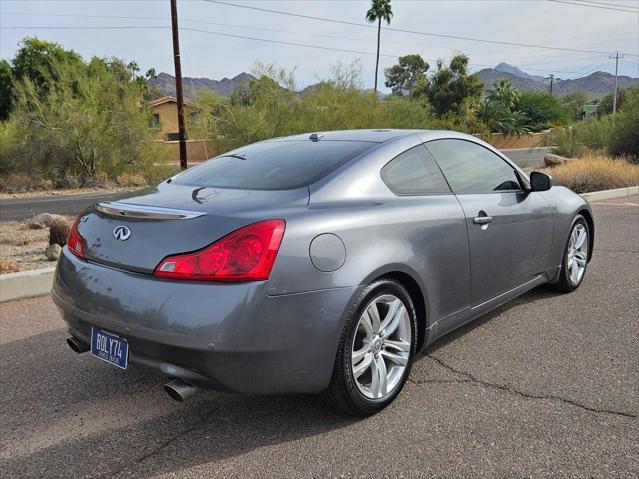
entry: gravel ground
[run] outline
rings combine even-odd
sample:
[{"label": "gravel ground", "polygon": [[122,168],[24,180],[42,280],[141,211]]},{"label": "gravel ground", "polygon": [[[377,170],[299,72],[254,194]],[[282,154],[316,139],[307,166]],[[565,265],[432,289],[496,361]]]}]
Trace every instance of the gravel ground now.
[{"label": "gravel ground", "polygon": [[51,267],[55,266],[55,262],[51,262],[45,257],[44,252],[48,245],[49,237],[49,229],[31,229],[26,223],[12,222],[7,223],[0,223],[0,259],[6,262],[15,264],[19,271]]},{"label": "gravel ground", "polygon": [[172,402],[160,388],[165,381],[135,367],[123,372],[86,354],[78,356],[64,344],[65,328],[49,298],[45,297],[0,304],[0,384],[0,477],[350,477],[560,478],[639,478],[639,316],[639,196],[593,204],[597,234],[594,255],[582,286],[575,292],[564,296],[539,288],[465,326],[430,346],[417,360],[404,391],[391,406],[376,416],[358,420],[338,416],[314,396],[246,397],[206,391],[183,405]]}]

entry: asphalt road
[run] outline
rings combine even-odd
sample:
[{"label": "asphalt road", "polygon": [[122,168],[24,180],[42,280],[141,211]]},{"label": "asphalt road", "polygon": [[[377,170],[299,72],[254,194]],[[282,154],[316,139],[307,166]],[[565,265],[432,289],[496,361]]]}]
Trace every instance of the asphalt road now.
[{"label": "asphalt road", "polygon": [[[128,193],[114,193],[110,194],[90,194],[71,196],[54,196],[0,199],[0,221],[18,221],[30,218],[36,214],[47,212],[60,214],[77,215],[93,203],[112,200],[128,195]],[[502,150],[508,157],[521,167],[532,167],[542,165],[544,155],[549,152],[551,148],[534,148],[530,149],[520,149]]]},{"label": "asphalt road", "polygon": [[639,325],[639,196],[594,205],[597,231],[595,253],[582,286],[573,294],[562,296],[540,288],[440,340],[418,358],[403,393],[389,408],[374,417],[358,420],[338,416],[314,397],[243,397],[207,391],[185,404],[176,404],[160,389],[164,381],[134,367],[123,372],[86,354],[78,356],[64,344],[64,326],[48,297],[0,304],[0,385],[0,476],[7,477],[392,477],[639,477]]},{"label": "asphalt road", "polygon": [[0,199],[0,221],[17,221],[27,219],[39,213],[51,213],[73,215],[77,215],[93,203],[114,200],[130,193],[117,192],[119,193],[108,193],[86,194],[70,196],[54,196],[32,197]]}]

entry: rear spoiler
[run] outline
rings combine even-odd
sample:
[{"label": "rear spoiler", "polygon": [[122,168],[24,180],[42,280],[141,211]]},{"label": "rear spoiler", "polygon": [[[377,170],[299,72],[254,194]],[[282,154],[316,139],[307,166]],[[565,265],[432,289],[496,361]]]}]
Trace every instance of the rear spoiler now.
[{"label": "rear spoiler", "polygon": [[200,212],[168,208],[129,204],[117,202],[106,202],[104,203],[98,203],[95,207],[98,212],[110,216],[143,219],[158,220],[177,220],[192,219],[206,215],[206,212]]}]

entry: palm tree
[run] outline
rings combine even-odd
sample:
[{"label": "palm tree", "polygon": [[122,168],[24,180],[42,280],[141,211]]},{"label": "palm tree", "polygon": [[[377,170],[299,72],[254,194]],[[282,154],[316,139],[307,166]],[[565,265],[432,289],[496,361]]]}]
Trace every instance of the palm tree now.
[{"label": "palm tree", "polygon": [[377,93],[378,67],[379,63],[380,45],[381,23],[383,19],[389,26],[393,14],[390,2],[392,0],[372,0],[371,6],[366,15],[366,20],[370,23],[378,22],[377,49],[375,75],[375,93]]},{"label": "palm tree", "polygon": [[493,101],[498,101],[508,107],[511,111],[515,110],[519,101],[520,94],[518,90],[514,88],[510,81],[502,79],[495,83],[493,89],[488,91],[488,98]]}]

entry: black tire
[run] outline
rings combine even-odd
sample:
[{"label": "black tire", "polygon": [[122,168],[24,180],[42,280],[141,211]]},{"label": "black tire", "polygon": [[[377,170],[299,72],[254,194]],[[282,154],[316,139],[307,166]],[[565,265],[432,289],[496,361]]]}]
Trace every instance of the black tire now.
[{"label": "black tire", "polygon": [[[551,289],[564,293],[568,293],[577,289],[580,285],[585,277],[587,270],[588,262],[586,262],[584,273],[578,281],[574,282],[570,278],[567,266],[570,238],[574,229],[579,225],[583,225],[586,231],[587,235],[586,241],[590,241],[590,231],[588,227],[588,223],[582,215],[577,215],[570,228],[564,249],[560,273],[558,281],[549,285]],[[588,255],[590,255],[590,251],[588,251]]]},{"label": "black tire", "polygon": [[[340,338],[331,381],[327,390],[322,393],[323,398],[334,408],[341,412],[351,416],[366,416],[371,415],[381,410],[390,404],[402,390],[409,375],[416,351],[417,335],[417,325],[415,308],[408,292],[399,282],[388,278],[381,278],[367,286],[352,306],[349,312]],[[378,399],[371,399],[364,396],[356,384],[352,371],[351,364],[352,346],[360,317],[372,300],[384,294],[394,295],[402,301],[410,317],[411,335],[411,342],[408,360],[402,377],[393,390],[387,395]]]}]

